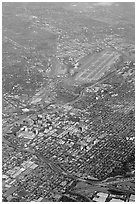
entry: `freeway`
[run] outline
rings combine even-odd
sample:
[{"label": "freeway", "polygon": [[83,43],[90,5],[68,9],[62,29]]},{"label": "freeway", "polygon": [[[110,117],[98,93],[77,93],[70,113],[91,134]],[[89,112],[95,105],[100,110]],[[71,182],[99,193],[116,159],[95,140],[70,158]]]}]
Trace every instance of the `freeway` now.
[{"label": "freeway", "polygon": [[93,184],[94,181],[95,183],[99,181],[94,180],[91,180],[78,177],[77,175],[71,174],[65,171],[61,168],[55,163],[42,155],[42,153],[41,153],[37,150],[32,149],[28,148],[17,148],[15,145],[8,141],[3,137],[3,138],[2,142],[6,143],[9,146],[17,150],[18,151],[23,152],[27,152],[32,154],[36,156],[36,157],[40,159],[40,161],[47,165],[55,172],[65,176],[74,180],[76,180],[86,182],[90,184]]},{"label": "freeway", "polygon": [[104,185],[114,184],[119,183],[123,183],[129,181],[135,181],[135,177],[131,177],[127,178],[122,178],[115,180],[107,182],[105,182],[103,181],[98,184],[99,185],[103,186]]},{"label": "freeway", "polygon": [[45,158],[37,149],[34,154],[43,162],[47,164],[52,170],[56,172],[72,179],[75,180],[86,182],[90,183],[92,182],[96,182],[94,183],[98,182],[95,180],[91,180],[91,181],[87,179],[81,178],[76,175],[68,173],[69,172],[65,171],[61,168],[55,163],[47,158]]},{"label": "freeway", "polygon": [[3,95],[3,99],[9,104],[9,103],[16,108],[19,107],[13,103],[5,97]]},{"label": "freeway", "polygon": [[17,47],[22,49],[28,53],[30,53],[31,52],[29,48],[26,47],[21,45],[15,41],[11,39],[6,36],[5,35],[4,40],[5,42],[9,42],[13,45]]},{"label": "freeway", "polygon": [[55,172],[64,176],[64,177],[71,178],[73,180],[84,182],[91,185],[104,186],[111,184],[113,184],[125,182],[130,181],[134,181],[135,179],[134,177],[126,178],[122,178],[114,180],[108,182],[104,180],[105,181],[90,179],[83,178],[81,177],[76,176],[78,175],[71,174],[66,171],[65,171],[54,162],[50,160],[50,159],[43,156],[42,153],[35,149],[34,151],[34,149],[26,148],[21,148],[17,149],[17,147],[15,145],[8,141],[4,138],[3,137],[3,142],[4,142],[11,147],[19,151],[26,152],[30,153],[34,155],[38,158],[40,159],[40,161],[47,165]]},{"label": "freeway", "polygon": [[[80,93],[77,97],[78,98],[76,98],[70,102],[69,102],[65,104],[71,105],[80,100],[80,98],[81,100],[84,95],[84,93],[85,89],[89,86],[87,86],[83,88]],[[91,87],[89,88],[92,88],[96,85],[104,81],[102,80],[100,80],[98,81],[91,85],[92,84],[88,85]]]}]

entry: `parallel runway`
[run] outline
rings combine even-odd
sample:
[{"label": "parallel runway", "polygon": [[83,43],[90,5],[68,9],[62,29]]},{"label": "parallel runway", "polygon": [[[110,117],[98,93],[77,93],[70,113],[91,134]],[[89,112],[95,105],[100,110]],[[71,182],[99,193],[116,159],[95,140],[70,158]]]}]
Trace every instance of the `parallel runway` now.
[{"label": "parallel runway", "polygon": [[97,66],[95,67],[97,68],[94,68],[93,72],[91,68],[91,72],[90,75],[87,76],[88,78],[92,76],[94,76],[100,72],[103,72],[101,71],[105,68],[104,67],[110,60],[110,59],[114,58],[113,57],[112,53],[111,55],[107,55],[104,60],[100,63],[100,60]]},{"label": "parallel runway", "polygon": [[104,56],[105,55],[107,55],[107,51],[106,54],[105,52],[103,56],[102,54],[101,58],[99,53],[98,55],[96,54],[92,56],[90,56],[90,57],[84,65],[83,64],[81,69],[82,69],[82,73],[80,70],[80,74],[78,74],[78,77],[84,77],[82,75],[86,73],[87,73],[88,69],[90,73],[91,69],[92,66],[93,71],[95,69],[98,63]]},{"label": "parallel runway", "polygon": [[114,64],[117,59],[119,58],[119,54],[117,52],[113,51],[105,51],[105,52],[93,55],[94,56],[89,56],[89,59],[87,59],[87,62],[82,64],[82,65],[79,72],[76,77],[76,80],[80,81],[86,80],[84,81],[98,80],[104,73],[106,71],[110,68],[110,66]]},{"label": "parallel runway", "polygon": [[[103,62],[103,66],[102,69],[101,66],[98,67],[101,68],[100,70],[98,68],[97,73],[96,72],[93,76],[92,72],[91,75],[94,77],[91,77],[95,79],[95,80],[99,79],[102,75],[104,73],[109,69],[112,64],[114,64],[116,57],[117,56],[112,55],[114,56],[111,55],[109,59],[108,59],[106,63],[106,60],[104,64]],[[92,76],[88,76],[88,78],[90,77]]]}]

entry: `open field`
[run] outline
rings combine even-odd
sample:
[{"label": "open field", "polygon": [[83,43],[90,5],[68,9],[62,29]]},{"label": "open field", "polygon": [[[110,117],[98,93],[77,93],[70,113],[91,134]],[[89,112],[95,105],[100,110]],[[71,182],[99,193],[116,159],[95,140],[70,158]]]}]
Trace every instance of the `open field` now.
[{"label": "open field", "polygon": [[[52,67],[49,75],[53,78],[51,81],[48,86],[49,87],[42,88],[33,98],[32,103],[37,103],[41,101],[42,99],[47,100],[46,101],[51,99],[52,101],[54,100],[57,102],[61,101],[67,103],[73,102],[77,100],[82,97],[83,93],[80,94],[80,92],[75,93],[76,89],[76,87],[78,87],[81,85],[93,85],[97,83],[106,73],[111,67],[111,73],[114,72],[114,64],[118,61],[120,56],[118,52],[113,51],[108,49],[106,50],[92,55],[90,54],[85,57],[82,60],[81,58],[79,70],[75,75],[70,77],[66,75],[66,77],[65,78],[65,73],[67,68],[62,69],[63,65],[57,61],[59,60],[53,59],[54,63],[54,70]],[[55,74],[59,77],[64,76],[64,79],[62,78],[55,79]]]}]

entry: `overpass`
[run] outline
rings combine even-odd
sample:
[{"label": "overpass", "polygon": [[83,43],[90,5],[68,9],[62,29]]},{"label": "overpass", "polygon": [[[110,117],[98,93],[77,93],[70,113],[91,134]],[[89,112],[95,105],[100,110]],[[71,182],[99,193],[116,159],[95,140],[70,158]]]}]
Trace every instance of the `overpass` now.
[{"label": "overpass", "polygon": [[19,151],[31,153],[31,154],[36,156],[36,157],[40,159],[40,161],[50,167],[50,169],[51,169],[55,172],[64,176],[65,177],[73,179],[71,180],[81,181],[79,182],[84,182],[91,185],[104,186],[111,184],[124,183],[122,182],[133,181],[136,179],[134,177],[126,178],[122,178],[115,180],[108,181],[104,180],[105,181],[91,179],[87,179],[85,178],[79,177],[76,175],[70,173],[64,170],[60,167],[54,162],[50,160],[50,159],[43,156],[42,153],[35,149],[25,148],[17,148],[15,145],[8,141],[7,141],[4,137],[2,142],[5,142],[7,145],[12,147],[13,148],[18,150]]},{"label": "overpass", "polygon": [[93,180],[86,179],[79,177],[76,175],[70,173],[64,170],[60,167],[54,162],[43,156],[42,153],[35,149],[25,148],[18,148],[12,143],[8,141],[3,137],[3,138],[2,142],[6,143],[9,146],[17,150],[18,151],[23,152],[27,152],[31,154],[36,156],[36,157],[40,159],[40,161],[48,166],[55,172],[57,172],[57,173],[69,178],[73,179],[74,180],[86,182],[90,184],[96,183],[100,182],[98,181],[93,179]]}]

